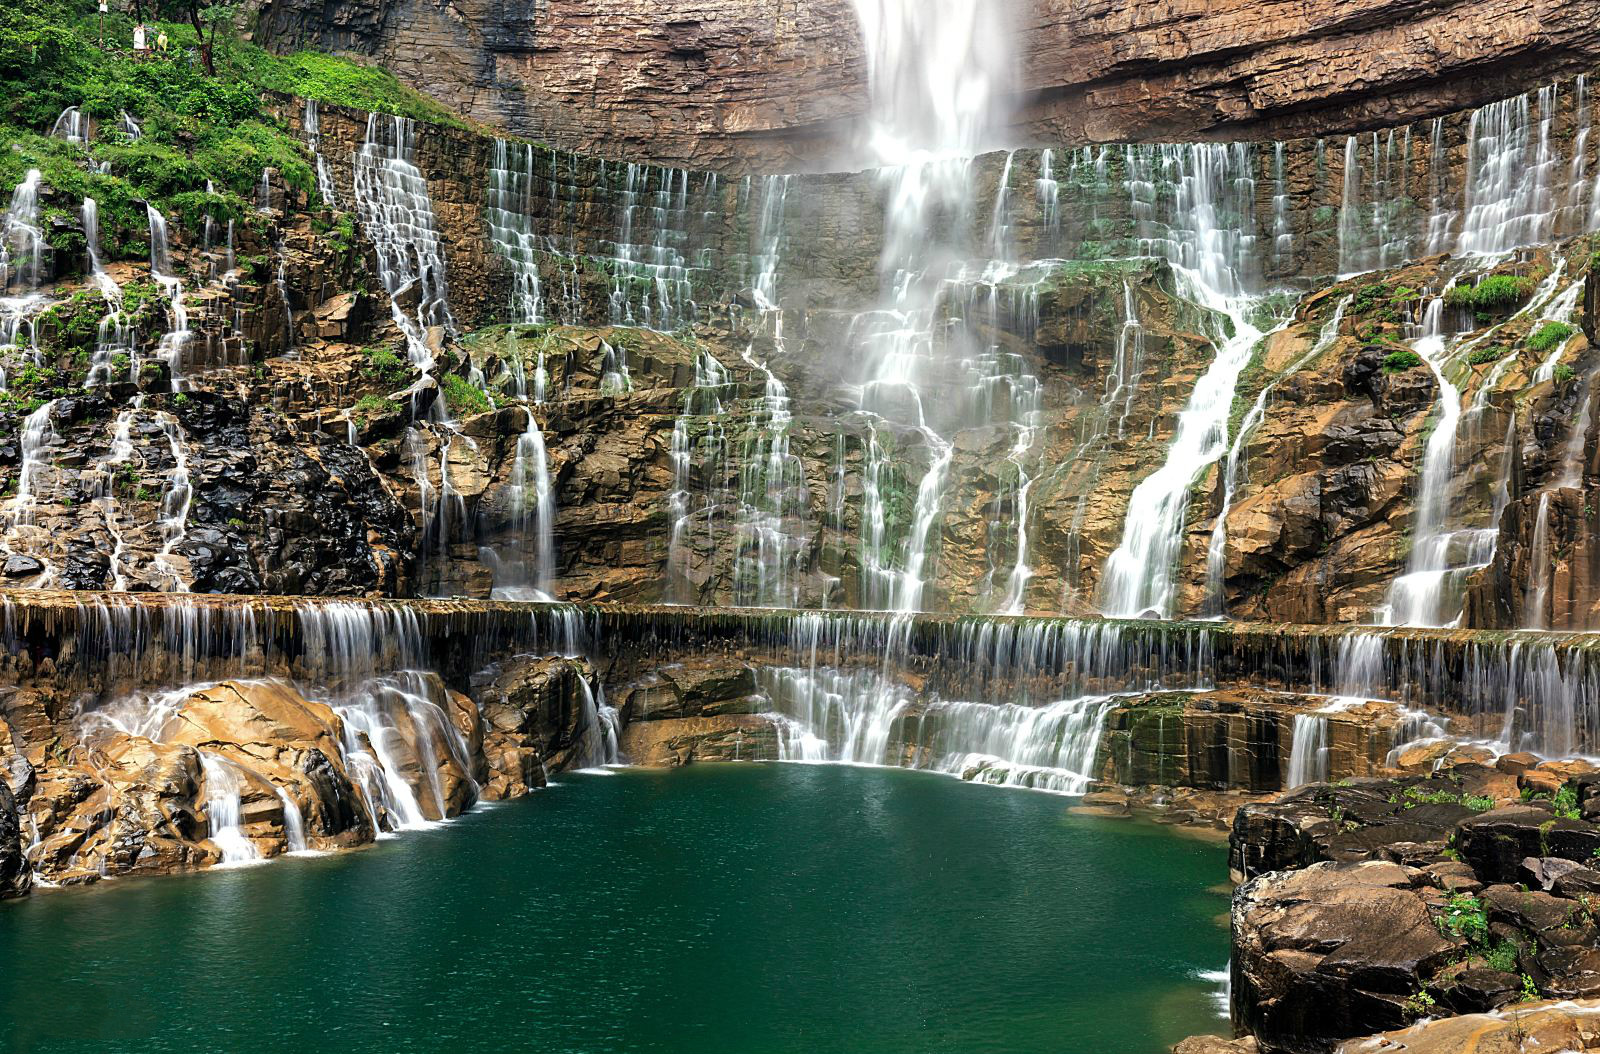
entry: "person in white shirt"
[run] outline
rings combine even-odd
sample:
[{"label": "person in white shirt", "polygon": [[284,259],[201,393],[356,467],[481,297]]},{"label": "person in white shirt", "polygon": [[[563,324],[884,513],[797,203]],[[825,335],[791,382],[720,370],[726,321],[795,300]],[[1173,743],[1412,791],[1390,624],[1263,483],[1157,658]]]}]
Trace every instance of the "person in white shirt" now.
[{"label": "person in white shirt", "polygon": [[142,23],[135,26],[133,32],[133,47],[136,52],[143,52],[147,50],[146,43],[146,28]]}]

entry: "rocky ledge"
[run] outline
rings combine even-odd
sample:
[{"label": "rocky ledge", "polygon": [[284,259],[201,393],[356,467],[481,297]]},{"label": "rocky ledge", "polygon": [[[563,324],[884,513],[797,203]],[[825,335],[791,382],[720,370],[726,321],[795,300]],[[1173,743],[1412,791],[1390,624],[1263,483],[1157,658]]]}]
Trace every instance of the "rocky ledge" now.
[{"label": "rocky ledge", "polygon": [[[1537,1049],[1592,1049],[1588,1014],[1535,1001],[1600,997],[1600,780],[1585,762],[1541,763],[1529,755],[1506,755],[1491,765],[1464,761],[1424,776],[1348,780],[1302,788],[1271,802],[1240,808],[1230,839],[1231,864],[1243,884],[1236,890],[1231,917],[1233,1024],[1266,1054],[1382,1050],[1526,1050],[1512,1042],[1517,1019],[1531,1013],[1527,1035],[1584,1035]],[[1185,1048],[1192,1054],[1255,1049],[1229,1040]],[[1414,1028],[1419,1022],[1448,1015],[1497,1015]],[[1380,1031],[1391,1035],[1355,1042]]]}]

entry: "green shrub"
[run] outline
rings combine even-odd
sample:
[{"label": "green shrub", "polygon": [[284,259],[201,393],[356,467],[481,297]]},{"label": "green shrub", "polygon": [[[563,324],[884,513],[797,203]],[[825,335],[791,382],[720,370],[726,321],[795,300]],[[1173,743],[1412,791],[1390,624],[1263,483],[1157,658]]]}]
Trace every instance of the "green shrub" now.
[{"label": "green shrub", "polygon": [[1508,353],[1506,348],[1495,346],[1477,348],[1470,353],[1467,360],[1469,365],[1476,366],[1497,361]]},{"label": "green shrub", "polygon": [[376,395],[369,394],[359,399],[352,409],[352,415],[359,427],[365,427],[371,419],[388,416],[400,411],[400,404],[391,399]]},{"label": "green shrub", "polygon": [[1509,940],[1502,940],[1484,953],[1485,960],[1490,969],[1505,973],[1517,973],[1519,950],[1515,943]]},{"label": "green shrub", "polygon": [[1572,366],[1564,363],[1560,363],[1555,366],[1553,370],[1553,378],[1556,383],[1561,384],[1565,384],[1571,382],[1576,376],[1576,372]]},{"label": "green shrub", "polygon": [[1436,924],[1443,935],[1459,937],[1474,945],[1485,943],[1488,935],[1488,922],[1482,901],[1469,894],[1452,894],[1448,899],[1443,913],[1436,918]]},{"label": "green shrub", "polygon": [[1532,279],[1522,276],[1497,274],[1488,276],[1475,285],[1455,285],[1446,294],[1445,301],[1447,306],[1472,310],[1478,314],[1503,314],[1521,305],[1532,295],[1535,285]]},{"label": "green shrub", "polygon": [[1423,364],[1422,358],[1415,352],[1408,350],[1402,350],[1389,353],[1382,362],[1382,371],[1387,374],[1393,374],[1414,368]]},{"label": "green shrub", "polygon": [[1533,351],[1543,354],[1565,343],[1576,331],[1575,327],[1562,322],[1552,321],[1545,323],[1532,333],[1527,340],[1527,346]]},{"label": "green shrub", "polygon": [[455,374],[445,374],[439,381],[448,408],[455,417],[468,417],[487,412],[493,408],[488,396],[465,379]]},{"label": "green shrub", "polygon": [[1570,784],[1565,784],[1557,791],[1552,800],[1556,816],[1562,819],[1571,819],[1575,820],[1581,818],[1576,789]]},{"label": "green shrub", "polygon": [[409,387],[415,375],[414,367],[390,348],[379,346],[364,348],[362,353],[367,361],[360,367],[361,376],[390,390]]}]

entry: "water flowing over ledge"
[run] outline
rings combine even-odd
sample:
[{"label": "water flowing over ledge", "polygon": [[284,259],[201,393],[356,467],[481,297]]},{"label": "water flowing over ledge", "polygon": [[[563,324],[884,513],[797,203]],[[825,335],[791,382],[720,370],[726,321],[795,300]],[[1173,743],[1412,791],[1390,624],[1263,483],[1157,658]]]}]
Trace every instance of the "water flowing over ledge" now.
[{"label": "water flowing over ledge", "polygon": [[464,600],[338,601],[286,598],[27,591],[0,593],[7,667],[13,676],[49,675],[85,685],[154,687],[241,676],[281,675],[344,683],[401,667],[434,669],[446,676],[463,676],[499,655],[543,651],[587,655],[621,670],[686,654],[739,654],[772,666],[813,669],[876,665],[888,672],[915,674],[925,690],[946,698],[1034,705],[1099,694],[1257,686],[1309,694],[1392,700],[1411,707],[1499,724],[1498,742],[1552,756],[1600,753],[1600,637],[1589,634],[920,614],[689,608],[659,605],[553,604]]}]

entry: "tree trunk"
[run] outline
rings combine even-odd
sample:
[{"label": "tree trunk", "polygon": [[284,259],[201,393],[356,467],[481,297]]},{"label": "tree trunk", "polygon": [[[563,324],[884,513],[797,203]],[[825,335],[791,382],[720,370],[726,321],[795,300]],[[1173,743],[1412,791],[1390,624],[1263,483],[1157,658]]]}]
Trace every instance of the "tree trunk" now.
[{"label": "tree trunk", "polygon": [[191,23],[195,29],[204,67],[208,75],[215,77],[216,73],[213,60],[213,46],[215,34],[214,26],[211,39],[207,38],[204,26],[200,17],[198,3],[192,2],[187,6]]}]

